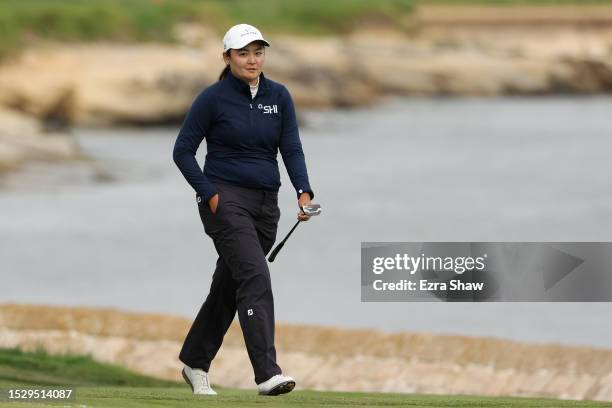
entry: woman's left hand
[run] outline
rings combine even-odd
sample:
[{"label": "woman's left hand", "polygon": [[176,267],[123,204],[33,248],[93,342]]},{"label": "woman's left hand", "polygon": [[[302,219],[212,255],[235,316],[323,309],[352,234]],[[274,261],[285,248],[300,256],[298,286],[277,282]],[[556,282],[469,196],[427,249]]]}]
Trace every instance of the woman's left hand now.
[{"label": "woman's left hand", "polygon": [[306,215],[301,209],[304,205],[309,205],[311,202],[310,194],[308,193],[302,193],[299,198],[298,200],[298,204],[300,208],[298,215],[298,220],[303,221],[308,221],[310,218],[310,216]]}]

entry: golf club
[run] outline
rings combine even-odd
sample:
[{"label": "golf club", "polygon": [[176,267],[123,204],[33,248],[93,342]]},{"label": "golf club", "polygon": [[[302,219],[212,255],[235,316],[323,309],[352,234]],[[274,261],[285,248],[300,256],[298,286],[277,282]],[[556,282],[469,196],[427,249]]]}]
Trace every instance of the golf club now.
[{"label": "golf club", "polygon": [[[301,221],[299,219],[292,228],[284,239],[273,249],[268,258],[268,262],[273,262],[277,255],[293,232],[297,227]],[[318,216],[321,212],[321,206],[318,204],[309,204],[311,205],[306,205],[301,208],[304,213],[309,216]]]}]

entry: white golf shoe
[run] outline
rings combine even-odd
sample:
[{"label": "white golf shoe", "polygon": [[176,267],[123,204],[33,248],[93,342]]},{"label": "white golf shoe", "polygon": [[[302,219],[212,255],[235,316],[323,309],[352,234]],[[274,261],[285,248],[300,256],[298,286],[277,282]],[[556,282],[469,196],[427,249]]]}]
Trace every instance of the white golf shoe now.
[{"label": "white golf shoe", "polygon": [[182,371],[182,375],[184,379],[191,387],[194,395],[218,395],[210,386],[208,378],[208,373],[201,369],[193,368],[193,369],[185,365]]},{"label": "white golf shoe", "polygon": [[257,385],[258,391],[260,395],[265,395],[274,396],[282,394],[287,393],[293,390],[296,384],[295,380],[291,377],[279,374],[272,377],[266,381]]}]

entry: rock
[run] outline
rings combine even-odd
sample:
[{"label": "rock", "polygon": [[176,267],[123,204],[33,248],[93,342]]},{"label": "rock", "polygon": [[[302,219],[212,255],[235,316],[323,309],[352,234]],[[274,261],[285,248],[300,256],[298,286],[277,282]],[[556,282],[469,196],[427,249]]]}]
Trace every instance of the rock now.
[{"label": "rock", "polygon": [[60,160],[80,158],[78,146],[68,134],[64,133],[45,131],[43,123],[38,119],[17,112],[0,109],[0,144],[0,170],[14,169],[24,162],[30,160]]},{"label": "rock", "polygon": [[111,125],[117,123],[162,123],[182,119],[188,106],[199,89],[213,82],[217,72],[217,65],[210,62],[213,58],[200,50],[188,49],[183,47],[155,45],[124,45],[92,44],[48,49],[28,50],[17,60],[0,67],[0,104],[42,118],[54,118],[72,123],[92,125]]},{"label": "rock", "polygon": [[[266,74],[289,88],[298,107],[345,107],[370,105],[386,95],[459,95],[482,95],[487,96],[574,93],[586,94],[610,92],[612,88],[612,30],[606,26],[586,30],[570,27],[480,26],[475,27],[446,26],[433,23],[406,32],[385,28],[367,28],[343,37],[323,37],[309,38],[285,36],[270,37],[272,47],[267,51]],[[144,44],[136,45],[99,43],[75,45],[59,45],[27,50],[17,59],[0,65],[0,105],[36,116],[54,129],[71,124],[108,126],[118,124],[153,124],[181,122],[194,97],[204,88],[216,81],[223,66],[221,55],[221,39],[205,28],[181,24],[177,29],[177,36],[183,43],[179,45]]]}]

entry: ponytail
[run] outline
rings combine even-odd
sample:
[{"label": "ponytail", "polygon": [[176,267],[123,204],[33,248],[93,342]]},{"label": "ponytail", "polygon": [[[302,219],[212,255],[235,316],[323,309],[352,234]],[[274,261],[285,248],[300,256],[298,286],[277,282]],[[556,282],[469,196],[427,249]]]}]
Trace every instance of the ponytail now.
[{"label": "ponytail", "polygon": [[219,76],[219,80],[223,80],[228,73],[230,72],[230,68],[229,64],[227,64],[222,71]]},{"label": "ponytail", "polygon": [[[230,71],[230,67],[229,63],[227,63],[222,71],[219,76],[219,80],[223,80],[227,75]],[[224,53],[224,57],[226,57],[230,58],[231,49]]]}]

